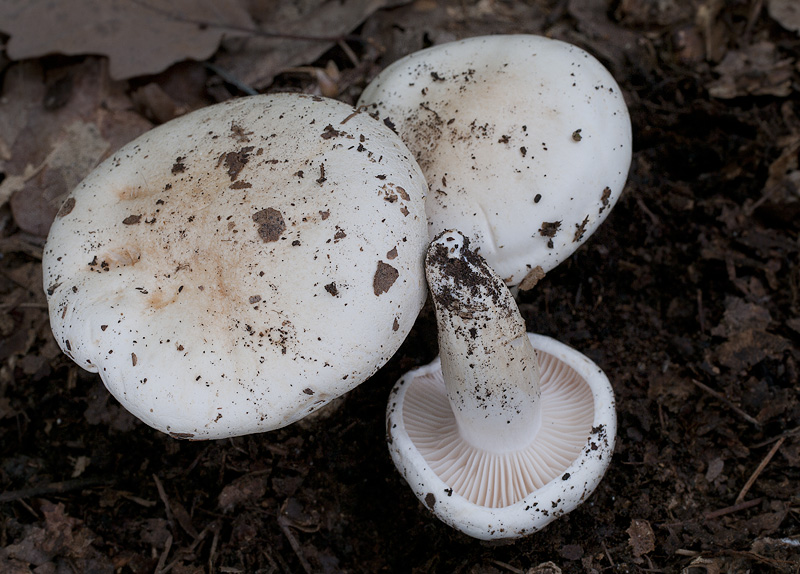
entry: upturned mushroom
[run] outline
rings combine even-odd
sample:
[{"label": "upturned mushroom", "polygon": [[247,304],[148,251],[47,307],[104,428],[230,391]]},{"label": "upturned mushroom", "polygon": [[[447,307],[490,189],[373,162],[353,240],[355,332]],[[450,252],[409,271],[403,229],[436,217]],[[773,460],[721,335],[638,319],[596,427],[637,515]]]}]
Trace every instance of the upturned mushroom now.
[{"label": "upturned mushroom", "polygon": [[528,276],[528,285],[579,247],[606,217],[622,191],[631,160],[631,124],[622,93],[610,73],[591,54],[564,42],[533,35],[505,35],[471,38],[428,48],[411,54],[386,67],[366,88],[358,103],[395,128],[417,158],[431,188],[426,204],[430,239],[447,229],[460,229],[510,287],[518,285]]},{"label": "upturned mushroom", "polygon": [[425,261],[427,278],[437,317],[440,355],[434,362],[405,374],[392,389],[387,412],[387,436],[393,461],[420,501],[446,524],[479,539],[512,538],[528,535],[577,507],[593,492],[611,461],[616,430],[613,390],[601,369],[582,354],[548,337],[527,333],[518,309],[508,289],[461,233],[450,231],[439,235],[430,245]]},{"label": "upturned mushroom", "polygon": [[227,437],[275,429],[297,420],[364,381],[392,356],[411,328],[426,296],[423,267],[427,236],[424,211],[425,179],[406,147],[385,125],[345,104],[317,97],[287,94],[242,98],[199,110],[154,129],[124,147],[93,171],[65,200],[50,231],[42,260],[53,334],[64,352],[83,368],[99,374],[112,395],[146,424],[179,438],[203,439]]}]

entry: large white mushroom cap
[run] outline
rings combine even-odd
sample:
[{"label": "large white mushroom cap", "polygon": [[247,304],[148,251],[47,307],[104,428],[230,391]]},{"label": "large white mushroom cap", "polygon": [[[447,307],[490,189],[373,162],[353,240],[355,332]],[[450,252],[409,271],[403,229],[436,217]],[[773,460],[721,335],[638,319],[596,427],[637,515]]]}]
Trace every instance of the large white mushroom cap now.
[{"label": "large white mushroom cap", "polygon": [[530,273],[547,272],[571,254],[606,217],[622,191],[631,160],[631,124],[623,96],[612,76],[593,56],[575,46],[559,41],[532,35],[474,37],[414,52],[389,66],[368,85],[358,103],[393,125],[419,161],[431,189],[426,204],[431,239],[446,229],[460,229],[508,285],[517,285]]},{"label": "large white mushroom cap", "polygon": [[202,109],[157,128],[125,146],[96,169],[67,197],[50,231],[42,260],[52,328],[60,347],[81,367],[99,373],[111,393],[132,413],[151,426],[181,438],[219,438],[275,429],[293,422],[364,381],[392,356],[408,333],[426,297],[422,262],[427,240],[424,209],[425,179],[403,142],[383,124],[345,104],[300,94],[247,97]]}]

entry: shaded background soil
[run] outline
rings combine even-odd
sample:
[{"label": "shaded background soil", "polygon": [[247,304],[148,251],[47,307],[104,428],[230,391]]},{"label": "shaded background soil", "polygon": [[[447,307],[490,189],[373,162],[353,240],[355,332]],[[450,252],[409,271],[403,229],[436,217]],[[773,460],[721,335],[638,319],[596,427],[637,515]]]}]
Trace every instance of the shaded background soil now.
[{"label": "shaded background soil", "polygon": [[[13,573],[464,572],[800,572],[800,410],[797,361],[800,337],[798,239],[800,122],[797,6],[790,1],[500,0],[418,0],[414,2],[309,2],[285,2],[275,11],[263,2],[240,3],[261,28],[350,34],[341,42],[239,35],[225,40],[206,62],[178,62],[158,74],[126,76],[118,71],[125,52],[110,53],[114,81],[105,57],[73,55],[15,59],[9,38],[26,32],[2,26],[8,52],[0,57],[0,200],[0,571]],[[402,373],[436,355],[435,322],[428,306],[398,354],[376,375],[315,418],[275,432],[220,441],[180,442],[139,424],[110,397],[97,377],[80,370],[61,354],[50,334],[41,282],[41,247],[60,198],[101,158],[142,131],[188,110],[252,91],[300,91],[330,95],[354,103],[366,82],[395,58],[428,45],[477,34],[518,32],[543,34],[575,43],[596,55],[618,79],[631,109],[635,142],[631,174],[623,196],[601,229],[567,261],[520,298],[528,330],[550,335],[584,352],[605,370],[618,396],[618,444],[610,470],[589,502],[536,535],[511,543],[480,543],[445,527],[421,506],[394,469],[384,442],[384,411],[389,389]],[[260,41],[268,46],[254,55],[250,48]]]}]

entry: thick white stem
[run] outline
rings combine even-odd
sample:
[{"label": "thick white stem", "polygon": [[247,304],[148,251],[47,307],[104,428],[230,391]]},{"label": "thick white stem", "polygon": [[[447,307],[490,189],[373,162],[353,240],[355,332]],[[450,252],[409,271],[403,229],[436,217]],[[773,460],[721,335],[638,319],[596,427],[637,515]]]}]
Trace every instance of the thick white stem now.
[{"label": "thick white stem", "polygon": [[426,258],[426,274],[436,311],[441,363],[448,397],[456,418],[461,436],[475,447],[498,452],[507,452],[524,448],[532,442],[541,424],[539,370],[535,352],[526,333],[525,326],[515,301],[504,283],[477,253],[469,249],[469,241],[458,231],[449,231],[441,234],[431,243]]}]

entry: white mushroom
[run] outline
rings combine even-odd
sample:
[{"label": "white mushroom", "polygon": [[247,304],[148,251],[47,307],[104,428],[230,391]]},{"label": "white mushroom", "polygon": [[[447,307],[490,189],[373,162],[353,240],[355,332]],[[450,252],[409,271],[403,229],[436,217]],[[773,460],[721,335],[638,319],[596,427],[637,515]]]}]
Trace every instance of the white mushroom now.
[{"label": "white mushroom", "polygon": [[394,127],[418,159],[430,187],[426,208],[431,239],[446,229],[459,229],[474,240],[474,245],[509,286],[519,285],[529,273],[535,276],[551,269],[583,243],[607,215],[622,191],[631,160],[631,125],[622,93],[609,72],[591,55],[571,44],[529,34],[472,38],[433,47],[409,55],[387,67],[367,87],[358,103]]},{"label": "white mushroom", "polygon": [[77,364],[100,375],[111,393],[132,413],[151,426],[181,438],[219,438],[275,429],[293,422],[364,381],[392,356],[411,328],[425,298],[423,259],[427,241],[424,208],[425,180],[402,141],[383,124],[345,104],[316,97],[286,94],[243,98],[203,109],[158,127],[124,147],[97,168],[67,197],[52,227],[44,252],[44,285],[48,295],[52,328],[59,345]]},{"label": "white mushroom", "polygon": [[393,461],[418,498],[442,521],[473,537],[484,539],[520,537],[537,531],[556,518],[573,510],[593,492],[608,466],[613,452],[616,426],[613,390],[600,368],[580,353],[550,338],[525,332],[525,325],[509,290],[459,232],[445,232],[432,242],[426,258],[426,273],[436,311],[439,333],[440,359],[404,375],[392,390],[387,413],[387,434]]}]

